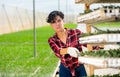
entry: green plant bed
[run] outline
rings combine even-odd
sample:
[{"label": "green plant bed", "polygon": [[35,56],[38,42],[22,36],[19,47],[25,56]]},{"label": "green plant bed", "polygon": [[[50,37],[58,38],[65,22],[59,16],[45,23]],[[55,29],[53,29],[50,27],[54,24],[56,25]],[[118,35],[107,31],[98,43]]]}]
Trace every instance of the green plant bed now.
[{"label": "green plant bed", "polygon": [[[48,44],[48,38],[54,34],[54,31],[49,27],[51,26],[44,26],[46,27],[41,27],[36,29],[36,57],[34,57],[34,47],[33,34],[33,30],[28,30],[17,32],[6,34],[0,35],[0,77],[51,77],[57,65],[58,60],[52,51]],[[67,24],[64,26],[71,28],[75,28],[76,26],[76,24]]]},{"label": "green plant bed", "polygon": [[113,49],[107,50],[103,50],[91,51],[81,52],[80,55],[83,56],[97,57],[102,57],[107,58],[111,57],[109,58],[120,58],[120,48],[118,49]]},{"label": "green plant bed", "polygon": [[105,31],[100,31],[92,33],[84,33],[79,36],[81,37],[89,36],[93,35],[104,34],[109,34],[120,33],[120,30],[109,30]]},{"label": "green plant bed", "polygon": [[102,27],[105,28],[103,27],[115,28],[120,28],[120,22],[119,21],[117,22],[107,22],[96,24],[94,26],[98,27]]}]

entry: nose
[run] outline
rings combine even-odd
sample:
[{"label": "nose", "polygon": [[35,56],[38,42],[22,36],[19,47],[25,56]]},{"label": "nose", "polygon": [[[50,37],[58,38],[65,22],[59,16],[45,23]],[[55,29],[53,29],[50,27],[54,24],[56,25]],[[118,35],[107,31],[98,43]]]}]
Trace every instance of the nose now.
[{"label": "nose", "polygon": [[59,24],[59,22],[56,22],[56,26],[60,25]]}]

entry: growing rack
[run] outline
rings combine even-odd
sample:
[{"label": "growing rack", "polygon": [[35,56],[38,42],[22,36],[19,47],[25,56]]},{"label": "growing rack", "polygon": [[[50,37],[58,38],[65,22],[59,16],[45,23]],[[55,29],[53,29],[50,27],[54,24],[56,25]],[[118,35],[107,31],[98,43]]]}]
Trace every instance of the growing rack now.
[{"label": "growing rack", "polygon": [[[93,12],[88,13],[78,17],[78,21],[77,19],[78,24],[85,23],[86,25],[86,27],[87,33],[91,33],[91,24],[94,24],[103,22],[116,21],[120,21],[120,8],[102,8],[100,9],[99,9]],[[89,69],[89,75],[93,75],[96,67],[101,69],[99,70],[100,72],[104,70],[106,74],[106,70],[107,71],[109,71],[107,74],[110,73],[110,72],[116,74],[114,73],[119,73],[120,73],[120,70],[119,69],[113,69],[116,68],[120,68],[120,58],[97,58],[83,56],[84,57],[79,57],[79,61],[80,63],[84,63],[88,65]],[[92,51],[92,46],[96,45],[103,46],[104,49],[104,45],[109,44],[116,44],[120,42],[120,33],[115,34],[117,33],[107,34],[103,33],[103,34],[94,35],[90,36],[82,37],[79,38],[79,42],[82,44],[86,43],[89,51]],[[84,3],[85,5],[85,10],[88,11],[90,10],[89,7],[91,4],[96,3],[120,3],[120,0],[75,0],[76,5],[77,4],[80,3]],[[115,72],[111,72],[111,71],[112,70],[116,71]]]}]

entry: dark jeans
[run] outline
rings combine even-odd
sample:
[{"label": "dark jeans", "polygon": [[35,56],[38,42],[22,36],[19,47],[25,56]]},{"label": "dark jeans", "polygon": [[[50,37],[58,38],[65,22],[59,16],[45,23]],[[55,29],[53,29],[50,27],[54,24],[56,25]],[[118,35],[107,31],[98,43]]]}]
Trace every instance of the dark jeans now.
[{"label": "dark jeans", "polygon": [[[69,68],[64,67],[64,65],[62,64],[60,64],[59,77],[72,77],[72,75]],[[75,74],[76,76],[74,77],[82,77],[87,76],[84,66],[85,65],[80,65],[79,67],[75,68]]]}]

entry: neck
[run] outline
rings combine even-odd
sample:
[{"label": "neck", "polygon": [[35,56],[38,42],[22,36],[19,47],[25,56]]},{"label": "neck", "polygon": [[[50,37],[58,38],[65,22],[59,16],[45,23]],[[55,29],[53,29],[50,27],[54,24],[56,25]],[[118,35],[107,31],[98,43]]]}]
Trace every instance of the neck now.
[{"label": "neck", "polygon": [[66,35],[67,34],[65,29],[62,30],[58,32],[57,33],[58,37],[62,37]]}]

